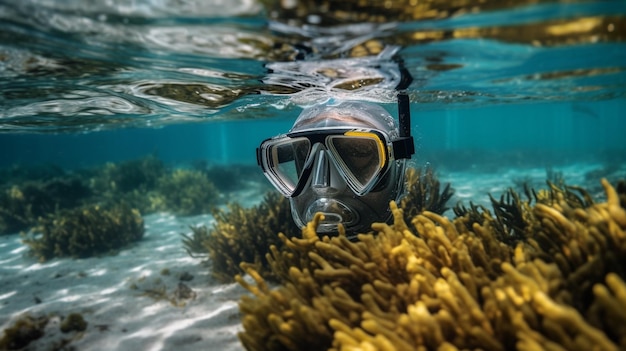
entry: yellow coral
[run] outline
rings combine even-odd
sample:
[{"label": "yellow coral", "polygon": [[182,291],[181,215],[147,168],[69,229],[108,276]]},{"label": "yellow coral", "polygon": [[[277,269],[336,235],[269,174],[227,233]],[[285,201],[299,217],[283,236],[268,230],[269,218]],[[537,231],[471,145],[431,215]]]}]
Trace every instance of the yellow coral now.
[{"label": "yellow coral", "polygon": [[239,336],[247,350],[418,350],[435,349],[534,350],[539,349],[566,350],[614,350],[626,348],[626,286],[624,282],[626,243],[626,211],[620,205],[618,195],[608,182],[603,181],[608,202],[580,207],[566,197],[555,197],[552,204],[544,202],[531,206],[517,206],[526,222],[524,237],[512,245],[501,242],[494,232],[497,220],[487,214],[468,228],[462,217],[452,220],[432,212],[423,212],[413,217],[410,228],[404,221],[402,210],[391,204],[394,215],[394,224],[375,223],[372,227],[378,234],[361,234],[355,243],[342,236],[319,238],[314,231],[320,216],[303,229],[302,239],[281,236],[282,248],[272,247],[267,256],[270,268],[283,284],[271,290],[251,265],[241,265],[257,284],[246,283],[240,276],[236,279],[254,295],[244,296],[240,303],[244,330]]}]

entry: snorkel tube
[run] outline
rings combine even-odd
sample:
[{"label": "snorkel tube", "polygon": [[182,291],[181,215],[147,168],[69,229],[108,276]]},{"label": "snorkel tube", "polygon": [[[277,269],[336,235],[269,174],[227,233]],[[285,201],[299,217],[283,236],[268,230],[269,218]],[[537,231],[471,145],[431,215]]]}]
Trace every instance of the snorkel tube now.
[{"label": "snorkel tube", "polygon": [[394,145],[394,150],[399,150],[398,154],[394,154],[395,159],[410,159],[415,152],[414,141],[411,135],[410,110],[410,100],[405,89],[409,86],[413,79],[411,75],[407,69],[401,66],[400,70],[401,74],[401,79],[396,89],[398,93],[397,97],[398,101],[399,136],[399,137],[392,142]]}]

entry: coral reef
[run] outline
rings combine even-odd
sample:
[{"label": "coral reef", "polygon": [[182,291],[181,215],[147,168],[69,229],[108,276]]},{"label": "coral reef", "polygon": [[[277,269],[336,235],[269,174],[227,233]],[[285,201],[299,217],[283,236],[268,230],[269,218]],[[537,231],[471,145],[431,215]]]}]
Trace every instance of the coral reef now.
[{"label": "coral reef", "polygon": [[[274,192],[269,192],[260,205],[246,210],[236,203],[228,205],[228,211],[216,210],[212,212],[216,222],[212,229],[205,226],[191,227],[192,235],[183,235],[183,244],[188,253],[193,257],[209,256],[214,276],[221,281],[230,282],[236,274],[243,273],[240,263],[244,262],[263,274],[266,279],[273,280],[273,272],[269,268],[265,255],[272,245],[279,248],[283,245],[278,233],[288,237],[299,235],[301,229],[296,226],[292,219],[288,200]],[[447,210],[446,204],[454,192],[448,183],[442,191],[439,181],[430,167],[420,170],[409,168],[406,173],[407,195],[401,200],[401,206],[410,209],[408,217],[426,209],[441,214]]]},{"label": "coral reef", "polygon": [[[236,204],[229,204],[228,211],[218,210],[213,212],[216,223],[211,230],[207,226],[191,227],[192,232],[191,236],[183,234],[183,245],[191,257],[208,255],[212,264],[213,275],[223,282],[232,281],[234,275],[243,273],[239,263],[251,264],[269,280],[273,280],[273,271],[269,269],[265,255],[273,245],[279,248],[283,245],[278,234],[280,233],[289,238],[300,234],[301,229],[296,226],[292,219],[288,200],[274,192],[269,192],[260,205],[247,210]],[[454,192],[448,183],[441,191],[440,183],[431,168],[420,170],[409,168],[406,173],[407,195],[401,200],[401,207],[409,209],[407,217],[426,210],[441,214],[447,210],[446,204]]]},{"label": "coral reef", "polygon": [[289,201],[281,195],[275,192],[266,194],[262,203],[252,208],[246,209],[238,204],[234,203],[228,205],[228,210],[214,210],[213,215],[216,222],[211,229],[205,226],[193,227],[191,236],[183,234],[183,244],[191,256],[208,254],[212,267],[213,276],[224,282],[232,281],[235,275],[243,272],[240,266],[240,262],[247,262],[258,270],[264,272],[267,279],[271,279],[272,273],[266,268],[268,267],[265,254],[271,246],[280,246],[282,242],[279,238],[278,233],[287,237],[295,236],[301,231],[294,223],[291,216]]},{"label": "coral reef", "polygon": [[620,201],[625,196],[623,184],[618,187],[619,193],[607,181],[602,180],[607,199],[605,203],[590,203],[584,192],[552,185],[547,191],[532,192],[532,199],[523,200],[517,195],[503,196],[496,217],[474,205],[452,220],[430,211],[418,213],[407,226],[402,210],[392,203],[395,221],[391,224],[377,223],[372,226],[378,234],[361,234],[355,243],[343,236],[319,238],[315,231],[319,216],[302,231],[302,237],[279,235],[283,245],[272,246],[267,258],[272,273],[282,284],[270,290],[263,272],[258,272],[255,265],[241,264],[254,283],[237,276],[237,281],[251,292],[239,301],[244,330],[239,336],[247,350],[415,350],[438,349],[530,350],[539,349],[562,350],[617,350],[626,348],[626,261],[626,211]]},{"label": "coral reef", "polygon": [[82,258],[105,253],[112,253],[129,244],[142,238],[144,231],[143,219],[138,211],[123,203],[109,206],[89,205],[69,210],[63,210],[39,219],[38,225],[28,233],[23,233],[23,242],[30,247],[30,252],[41,260],[45,261],[54,257],[61,257],[68,256],[78,258]]}]

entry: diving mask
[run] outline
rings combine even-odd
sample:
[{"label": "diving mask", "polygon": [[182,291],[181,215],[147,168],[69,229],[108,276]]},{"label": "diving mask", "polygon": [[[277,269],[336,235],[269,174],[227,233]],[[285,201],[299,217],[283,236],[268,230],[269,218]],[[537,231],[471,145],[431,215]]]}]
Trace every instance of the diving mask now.
[{"label": "diving mask", "polygon": [[327,151],[328,157],[350,189],[358,196],[362,196],[366,194],[377,184],[379,179],[388,169],[391,161],[404,158],[409,158],[411,152],[406,143],[391,139],[384,131],[371,129],[355,128],[332,128],[321,130],[313,130],[288,133],[263,141],[257,151],[257,159],[266,176],[275,187],[286,197],[294,197],[299,195],[303,190],[314,168],[319,169],[321,167],[313,167],[316,154],[320,147]]},{"label": "diving mask", "polygon": [[289,132],[263,141],[257,149],[257,162],[271,183],[290,200],[292,215],[296,224],[301,227],[312,220],[316,213],[322,213],[324,218],[317,226],[318,233],[337,233],[340,224],[350,236],[369,231],[373,222],[387,222],[392,217],[388,201],[399,200],[403,193],[405,161],[414,153],[413,139],[410,135],[410,122],[408,110],[408,99],[399,97],[399,126],[389,113],[378,105],[360,102],[343,102],[317,105],[303,110]]}]

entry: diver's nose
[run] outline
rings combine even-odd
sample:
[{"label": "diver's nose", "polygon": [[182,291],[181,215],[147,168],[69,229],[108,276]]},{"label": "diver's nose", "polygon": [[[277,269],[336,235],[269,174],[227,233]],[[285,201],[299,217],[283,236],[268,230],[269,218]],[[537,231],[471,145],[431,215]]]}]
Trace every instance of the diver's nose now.
[{"label": "diver's nose", "polygon": [[333,186],[332,181],[332,175],[330,161],[327,154],[325,150],[320,150],[315,161],[314,167],[312,175],[312,179],[311,186],[314,191],[319,194],[328,194],[339,191]]}]

